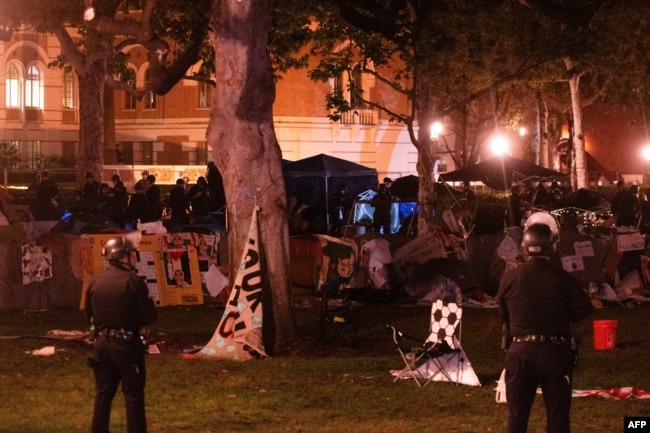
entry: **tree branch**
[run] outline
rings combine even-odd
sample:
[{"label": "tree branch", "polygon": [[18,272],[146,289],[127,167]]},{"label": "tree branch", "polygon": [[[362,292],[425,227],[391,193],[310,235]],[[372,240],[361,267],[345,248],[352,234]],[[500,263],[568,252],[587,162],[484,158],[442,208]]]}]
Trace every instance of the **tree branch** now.
[{"label": "tree branch", "polygon": [[84,75],[88,64],[85,56],[81,53],[63,25],[61,25],[55,29],[54,33],[61,45],[61,52],[75,69],[79,75]]},{"label": "tree branch", "polygon": [[[201,47],[207,36],[208,27],[206,22],[199,25],[192,31],[192,40],[186,50],[177,55],[172,64],[168,64],[167,60],[170,50],[169,44],[158,37],[153,30],[151,24],[153,13],[159,0],[146,0],[139,22],[129,19],[118,19],[107,16],[97,16],[85,23],[88,27],[102,33],[130,37],[126,41],[122,42],[122,46],[135,42],[143,45],[148,52],[150,83],[150,90],[159,95],[164,95],[169,92],[178,81],[185,77],[186,72],[198,59]],[[205,16],[210,16],[208,11]]]},{"label": "tree branch", "polygon": [[107,75],[105,79],[105,84],[110,88],[116,90],[122,90],[136,98],[138,101],[142,100],[145,91],[139,91],[133,87],[128,83],[116,80],[112,76]]},{"label": "tree branch", "polygon": [[388,10],[381,5],[374,1],[368,0],[331,0],[338,8],[344,20],[356,27],[360,29],[379,33],[387,39],[392,41],[396,41],[400,30],[396,25],[399,10],[406,6],[405,0],[396,0],[390,3]]},{"label": "tree branch", "polygon": [[576,28],[587,25],[591,22],[597,11],[603,4],[605,0],[594,0],[580,7],[573,8],[560,5],[548,0],[518,0],[518,3],[546,17],[564,24],[572,28]]},{"label": "tree branch", "polygon": [[364,67],[363,72],[373,76],[377,79],[391,88],[396,92],[405,95],[412,93],[408,90],[403,88],[399,82],[391,80],[383,76],[374,70]]},{"label": "tree branch", "polygon": [[450,105],[444,109],[445,113],[457,107],[462,106],[473,100],[477,99],[487,93],[497,88],[502,84],[511,81],[524,73],[534,69],[551,59],[540,59],[542,60],[526,66],[526,61],[522,62],[518,69],[512,73],[492,83],[488,86],[471,94],[467,97]]}]

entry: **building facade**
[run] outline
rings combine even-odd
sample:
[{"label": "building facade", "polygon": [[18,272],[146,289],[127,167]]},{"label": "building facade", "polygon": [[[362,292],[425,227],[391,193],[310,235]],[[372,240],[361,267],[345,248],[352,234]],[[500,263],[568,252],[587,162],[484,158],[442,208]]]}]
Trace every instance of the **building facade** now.
[{"label": "building facade", "polygon": [[[292,161],[322,153],[341,158],[377,169],[380,178],[387,176],[395,178],[416,173],[417,154],[404,125],[391,122],[385,113],[355,103],[346,92],[346,77],[325,83],[316,83],[309,79],[306,70],[290,70],[277,82],[274,109],[275,132],[285,159]],[[21,168],[37,170],[52,156],[69,160],[78,157],[78,88],[75,72],[47,67],[61,52],[59,42],[54,36],[18,33],[8,42],[0,44],[0,142],[17,145]],[[105,168],[102,178],[107,181],[117,171],[129,186],[138,179],[142,170],[147,169],[155,174],[160,184],[173,184],[177,178],[187,175],[192,183],[203,174],[213,151],[205,139],[210,113],[212,87],[208,84],[188,79],[181,81],[164,97],[148,92],[140,101],[122,91],[116,91],[112,94],[116,142],[114,148],[106,148],[104,152],[114,152],[114,158],[105,158]],[[649,144],[646,121],[631,113],[610,107],[606,109],[586,108],[587,130],[587,150],[601,161],[607,161],[604,168],[620,173],[625,180],[637,183],[650,168],[650,162],[640,157],[642,147]],[[369,99],[394,108],[394,112],[409,112],[407,102],[369,74],[355,77]],[[134,71],[136,89],[146,89],[148,78],[147,52],[136,45],[129,53],[129,67]],[[325,96],[333,90],[339,90],[350,100],[353,110],[336,122],[329,120]],[[448,154],[440,154],[439,173],[455,169]],[[631,152],[621,152],[621,144],[631,145]]]},{"label": "building facade", "polygon": [[[8,42],[0,44],[0,142],[17,145],[21,168],[38,170],[44,159],[53,156],[75,158],[78,154],[78,88],[75,72],[46,66],[61,53],[58,40],[53,36],[18,33]],[[277,137],[285,159],[292,161],[322,153],[376,168],[381,176],[398,177],[416,172],[417,152],[410,142],[405,126],[391,122],[379,111],[358,106],[336,123],[328,119],[325,95],[338,86],[345,88],[346,84],[337,79],[327,83],[315,83],[308,78],[306,70],[288,72],[277,84],[277,95],[274,107],[274,122]],[[173,184],[178,177],[189,176],[192,183],[205,172],[206,163],[211,159],[212,151],[205,138],[210,112],[212,87],[208,84],[188,79],[179,82],[168,94],[162,96],[147,92],[140,101],[123,91],[115,91],[113,97],[116,145],[105,152],[115,152],[114,164],[105,164],[104,181],[117,171],[128,184],[138,179],[140,171],[146,168],[153,172],[162,184]],[[134,72],[136,89],[146,89],[148,78],[147,52],[141,47],[133,47],[129,53],[129,66]],[[364,93],[379,100],[392,97],[369,77],[361,78]],[[395,101],[396,106],[405,106],[405,102]]]}]

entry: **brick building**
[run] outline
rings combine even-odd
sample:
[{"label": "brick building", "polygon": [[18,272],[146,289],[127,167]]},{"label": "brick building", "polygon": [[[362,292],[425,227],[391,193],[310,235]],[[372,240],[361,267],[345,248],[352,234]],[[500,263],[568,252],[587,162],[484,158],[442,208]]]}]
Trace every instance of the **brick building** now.
[{"label": "brick building", "polygon": [[[277,84],[277,97],[273,108],[276,134],[285,159],[296,160],[323,153],[375,168],[381,176],[398,177],[416,173],[417,151],[410,142],[405,126],[390,122],[385,113],[359,106],[335,123],[329,120],[324,97],[333,89],[347,89],[344,79],[334,79],[327,83],[315,83],[308,78],[306,70],[291,70]],[[78,98],[76,77],[74,73],[46,66],[60,54],[59,40],[52,36],[18,33],[8,43],[0,43],[0,142],[17,143],[22,166],[37,168],[42,157],[52,155],[74,158],[78,153]],[[193,183],[199,175],[203,175],[212,151],[204,140],[210,112],[211,85],[191,80],[182,80],[165,97],[147,93],[140,102],[121,91],[114,92],[114,107],[116,147],[105,152],[115,152],[117,164],[105,165],[104,181],[116,170],[127,182],[137,180],[140,171],[147,167],[156,174],[161,184],[171,184],[179,177],[187,175]],[[585,110],[587,149],[607,170],[618,173],[629,182],[639,181],[644,173],[650,171],[650,162],[640,157],[641,149],[647,142],[645,119],[624,110],[591,106]],[[406,112],[406,102],[397,98],[370,75],[358,77],[366,95],[376,101],[389,104],[398,112]],[[141,47],[132,47],[129,66],[136,73],[135,88],[146,88],[148,65],[146,51]],[[443,172],[454,168],[448,155],[442,154],[439,170]]]},{"label": "brick building", "polygon": [[[8,43],[0,43],[0,142],[17,143],[22,166],[37,168],[41,157],[48,155],[75,157],[78,153],[78,98],[76,77],[74,73],[46,66],[60,54],[59,41],[52,36],[17,33]],[[359,108],[335,124],[328,119],[324,96],[336,85],[345,86],[336,79],[329,83],[314,83],[308,78],[305,70],[288,72],[277,84],[277,95],[274,112],[276,134],[286,160],[295,160],[322,153],[376,168],[381,176],[387,175],[395,177],[415,173],[417,154],[403,126],[392,123],[379,111]],[[114,91],[116,148],[105,151],[116,152],[117,165],[105,165],[104,181],[116,170],[127,181],[137,179],[142,168],[151,168],[161,183],[173,183],[179,176],[188,175],[193,183],[198,175],[203,175],[212,151],[204,140],[210,112],[211,85],[191,80],[182,80],[168,94],[161,96],[148,93],[139,101],[122,91]],[[132,47],[129,66],[136,73],[135,88],[146,88],[148,64],[145,50],[140,47]],[[362,80],[365,91],[377,98],[382,99],[381,87],[364,75]]]}]

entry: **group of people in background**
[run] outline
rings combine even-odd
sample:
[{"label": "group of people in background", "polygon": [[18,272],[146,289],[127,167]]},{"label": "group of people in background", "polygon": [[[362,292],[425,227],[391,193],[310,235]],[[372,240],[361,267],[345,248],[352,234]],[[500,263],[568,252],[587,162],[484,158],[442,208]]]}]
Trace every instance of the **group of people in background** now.
[{"label": "group of people in background", "polygon": [[518,184],[513,185],[510,192],[507,215],[507,224],[509,227],[516,226],[520,226],[527,212],[535,208],[555,209],[560,205],[564,197],[564,192],[558,181],[553,181],[548,189],[546,187],[543,182],[538,182],[536,186],[530,181],[525,181],[523,188]]},{"label": "group of people in background", "polygon": [[208,162],[206,176],[198,176],[196,184],[190,185],[187,176],[178,179],[167,197],[156,182],[156,176],[147,170],[141,172],[142,178],[133,184],[134,192],[130,195],[118,173],[111,176],[111,183],[100,183],[91,172],[85,174],[83,183],[69,208],[59,202],[59,187],[52,179],[48,171],[38,173],[35,180],[28,189],[31,200],[30,211],[35,220],[59,220],[67,212],[87,217],[107,218],[120,228],[133,229],[139,224],[160,221],[170,229],[175,226],[201,222],[213,215],[220,223],[225,224],[225,208],[226,202],[222,176],[214,163]]}]

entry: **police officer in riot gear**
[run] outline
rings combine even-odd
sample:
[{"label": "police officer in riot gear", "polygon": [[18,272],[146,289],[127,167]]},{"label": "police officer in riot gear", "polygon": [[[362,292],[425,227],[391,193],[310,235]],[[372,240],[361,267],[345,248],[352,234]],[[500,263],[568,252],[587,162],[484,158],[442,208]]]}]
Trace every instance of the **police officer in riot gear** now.
[{"label": "police officer in riot gear", "polygon": [[574,356],[571,345],[570,323],[583,319],[590,313],[592,307],[588,296],[574,277],[559,266],[554,258],[558,236],[558,226],[550,214],[539,212],[530,216],[526,223],[521,244],[528,260],[519,267],[508,272],[502,278],[497,297],[500,311],[504,321],[506,355],[505,360],[505,373],[506,395],[509,412],[507,433],[523,433],[527,431],[529,417],[537,387],[541,385],[547,416],[547,433],[570,433],[570,413]]},{"label": "police officer in riot gear", "polygon": [[145,348],[141,339],[141,328],[155,321],[157,314],[155,305],[149,294],[145,281],[134,272],[136,264],[136,249],[133,243],[125,237],[119,236],[106,241],[103,252],[110,264],[108,269],[91,281],[87,294],[85,307],[86,315],[94,330],[94,356],[91,360],[95,378],[96,390],[92,428],[92,433],[108,433],[111,405],[120,381],[125,401],[128,433],[147,433],[144,396],[145,380]]}]

